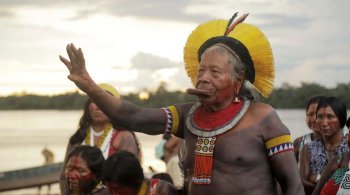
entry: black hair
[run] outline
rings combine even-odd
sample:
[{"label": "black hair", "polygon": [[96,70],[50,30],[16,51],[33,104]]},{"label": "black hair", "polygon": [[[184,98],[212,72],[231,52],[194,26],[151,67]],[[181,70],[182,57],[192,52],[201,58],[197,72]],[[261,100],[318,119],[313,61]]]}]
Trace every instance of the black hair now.
[{"label": "black hair", "polygon": [[120,150],[115,153],[109,157],[106,161],[102,171],[102,180],[105,182],[111,182],[119,184],[136,189],[140,188],[144,179],[143,170],[139,161],[135,156],[135,155],[128,151],[124,150]]},{"label": "black hair", "polygon": [[309,108],[311,105],[311,104],[318,103],[320,99],[326,97],[324,96],[315,96],[310,99],[309,100],[307,103],[306,108],[306,112],[307,112]]},{"label": "black hair", "polygon": [[102,153],[100,149],[96,147],[85,145],[82,145],[78,146],[72,151],[68,154],[68,162],[70,158],[74,156],[78,156],[82,158],[86,163],[91,172],[96,176],[94,180],[89,187],[90,189],[86,190],[89,191],[93,189],[99,184],[102,179],[102,171],[105,160]]},{"label": "black hair", "polygon": [[324,97],[320,98],[318,104],[316,112],[317,114],[320,108],[324,108],[328,106],[330,106],[332,110],[333,110],[339,121],[341,129],[342,128],[346,125],[345,124],[347,119],[347,111],[346,106],[340,99],[336,97],[331,96],[329,97]]},{"label": "black hair", "polygon": [[78,128],[74,134],[70,137],[69,142],[71,145],[80,144],[85,138],[87,134],[87,130],[89,127],[92,121],[92,119],[89,113],[89,106],[92,101],[88,98],[85,102],[84,105],[83,114],[80,119]]},{"label": "black hair", "polygon": [[350,117],[349,117],[346,122],[347,129],[348,128],[350,128]]},{"label": "black hair", "polygon": [[162,173],[157,173],[152,176],[152,179],[158,179],[168,182],[172,184],[174,184],[172,179],[170,175],[169,174],[165,172],[160,172]]}]

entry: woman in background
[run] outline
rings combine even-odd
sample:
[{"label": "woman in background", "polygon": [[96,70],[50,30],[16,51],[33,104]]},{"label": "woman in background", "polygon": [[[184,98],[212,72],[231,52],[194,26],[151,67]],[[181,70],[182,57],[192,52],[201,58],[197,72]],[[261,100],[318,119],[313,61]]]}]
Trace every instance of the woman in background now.
[{"label": "woman in background", "polygon": [[347,118],[347,112],[345,104],[341,102],[338,98],[334,97],[324,97],[319,100],[316,112],[316,122],[319,127],[322,138],[308,143],[305,146],[302,151],[300,162],[300,173],[306,194],[311,194],[320,178],[320,174],[321,175],[326,165],[335,157],[344,152],[349,150],[346,138],[342,133],[342,129],[345,125]]},{"label": "woman in background", "polygon": [[[100,149],[105,159],[114,153],[119,150],[125,150],[129,151],[135,155],[141,161],[141,152],[138,141],[134,133],[134,132],[125,130],[121,128],[117,128],[117,124],[112,124],[110,120],[99,108],[91,99],[87,99],[84,107],[84,111],[79,123],[78,129],[71,137],[69,141],[67,148],[66,155],[72,150],[76,147],[80,145],[86,145],[95,146]],[[67,186],[64,172],[66,167],[67,160],[67,156],[66,156],[64,162],[61,173],[60,178],[60,186],[61,192],[66,191]],[[112,86],[108,84],[103,83],[98,85],[105,90],[110,94],[115,97],[119,98],[120,96],[118,91]]]},{"label": "woman in background", "polygon": [[[349,169],[350,156],[350,152],[346,152],[342,154],[333,159],[325,168],[317,185],[313,193],[313,195],[319,195],[317,194],[326,195],[336,195],[339,190],[339,194],[343,194],[346,190],[347,194],[350,194],[350,189],[345,189],[340,187],[342,182],[343,182],[344,186],[349,186],[349,183],[346,184],[346,181],[350,181],[349,179],[343,179],[350,176]],[[350,127],[350,117],[349,117],[346,123],[347,128],[349,129]],[[347,138],[348,144],[349,146],[350,137],[348,133]]]},{"label": "woman in background", "polygon": [[320,135],[319,129],[316,123],[316,110],[318,103],[319,99],[323,96],[315,96],[310,99],[307,104],[306,109],[306,123],[308,127],[312,132],[304,135],[295,139],[293,143],[293,144],[295,155],[299,165],[300,154],[301,154],[302,149],[306,143],[313,141],[317,139],[321,138],[321,133]]},{"label": "woman in background", "polygon": [[101,181],[102,177],[102,170],[105,160],[99,148],[95,147],[87,146],[78,146],[68,155],[68,159],[67,166],[65,171],[67,186],[69,187],[61,194],[65,195],[108,195],[109,193],[107,188],[103,185]]}]

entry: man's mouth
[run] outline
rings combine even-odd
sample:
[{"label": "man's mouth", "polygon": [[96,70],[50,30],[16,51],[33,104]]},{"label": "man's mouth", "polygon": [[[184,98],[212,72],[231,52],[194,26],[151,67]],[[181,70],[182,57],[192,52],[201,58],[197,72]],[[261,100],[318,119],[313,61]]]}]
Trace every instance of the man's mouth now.
[{"label": "man's mouth", "polygon": [[208,98],[212,96],[214,92],[213,90],[203,89],[193,88],[189,88],[188,90],[187,88],[187,93],[193,95],[197,95],[195,96],[201,97]]}]

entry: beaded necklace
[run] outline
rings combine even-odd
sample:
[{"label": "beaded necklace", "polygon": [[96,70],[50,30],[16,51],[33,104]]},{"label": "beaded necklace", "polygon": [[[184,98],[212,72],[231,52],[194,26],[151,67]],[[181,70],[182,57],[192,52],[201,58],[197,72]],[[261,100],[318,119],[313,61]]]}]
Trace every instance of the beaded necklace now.
[{"label": "beaded necklace", "polygon": [[192,107],[187,116],[186,124],[190,132],[198,136],[195,150],[195,154],[194,173],[192,179],[192,183],[200,185],[206,185],[210,184],[212,180],[212,176],[213,156],[216,140],[218,135],[222,134],[230,130],[239,122],[246,112],[250,105],[250,101],[246,98],[241,98],[241,101],[237,102],[232,102],[232,104],[228,106],[224,109],[215,113],[206,113],[205,110],[201,109],[201,103],[198,103],[193,106]]},{"label": "beaded necklace", "polygon": [[[96,143],[96,147],[101,148],[102,144],[104,143],[105,139],[108,134],[113,128],[112,129],[112,124],[110,123],[109,122],[103,130],[103,133],[99,139],[97,145]],[[92,131],[93,131],[92,126],[90,132],[88,129],[87,134],[85,139],[85,143],[88,145],[89,145],[93,146],[94,144],[95,143],[90,143],[91,130]]]}]

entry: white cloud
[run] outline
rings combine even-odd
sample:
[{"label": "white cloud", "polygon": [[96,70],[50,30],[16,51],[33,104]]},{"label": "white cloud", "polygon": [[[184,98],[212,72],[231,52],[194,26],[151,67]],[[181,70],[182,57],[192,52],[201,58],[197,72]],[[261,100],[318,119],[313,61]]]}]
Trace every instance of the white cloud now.
[{"label": "white cloud", "polygon": [[[350,47],[350,27],[348,23],[350,4],[347,0],[340,0],[336,2],[329,0],[289,0],[283,1],[273,0],[225,1],[205,0],[195,1],[185,0],[166,2],[158,0],[134,1],[121,1],[103,0],[93,3],[82,0],[73,1],[59,0],[54,2],[34,0],[28,1],[2,0],[0,4],[0,61],[0,95],[7,94],[18,90],[31,92],[50,93],[77,89],[66,77],[69,72],[58,59],[58,55],[65,55],[65,44],[72,42],[83,49],[88,69],[97,82],[110,82],[125,92],[148,88],[156,88],[159,81],[167,81],[169,89],[183,89],[192,85],[183,68],[183,47],[190,32],[200,23],[215,18],[229,18],[235,11],[251,13],[246,21],[260,27],[271,42],[276,62],[276,87],[285,81],[296,86],[302,82],[315,82],[327,86],[333,86],[340,82],[349,82],[347,74],[350,61],[348,54]],[[46,80],[40,83],[39,78]]]}]

